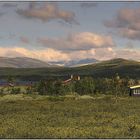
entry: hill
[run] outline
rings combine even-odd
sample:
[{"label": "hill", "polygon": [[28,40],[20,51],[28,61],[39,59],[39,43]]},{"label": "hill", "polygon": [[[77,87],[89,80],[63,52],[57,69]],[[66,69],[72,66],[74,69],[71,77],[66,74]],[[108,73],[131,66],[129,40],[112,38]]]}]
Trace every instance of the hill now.
[{"label": "hill", "polygon": [[10,75],[21,78],[22,79],[34,80],[44,78],[56,78],[56,77],[60,78],[64,78],[68,77],[72,74],[76,74],[82,76],[92,76],[96,78],[99,77],[99,78],[106,77],[111,77],[115,75],[117,72],[121,77],[125,77],[136,78],[140,79],[140,62],[129,60],[122,59],[118,58],[120,59],[115,59],[101,62],[89,65],[77,67],[56,67],[38,68],[0,68],[0,78]]},{"label": "hill", "polygon": [[53,62],[49,62],[49,64],[58,65],[59,66],[72,67],[76,67],[86,65],[93,64],[99,62],[98,60],[92,58],[92,59],[87,58],[87,59],[76,60],[64,61]]},{"label": "hill", "polygon": [[49,63],[40,60],[26,57],[18,57],[14,58],[4,57],[0,57],[0,68],[41,68],[59,66],[69,67],[73,67],[85,65],[92,64],[98,62],[98,60],[94,59],[86,59],[76,60],[64,61],[60,61],[56,62],[52,61],[48,62]]},{"label": "hill", "polygon": [[120,58],[116,58],[118,59],[114,59],[106,61],[102,61],[102,62],[90,65],[81,67],[78,67],[77,70],[78,72],[81,68],[81,71],[79,71],[83,74],[92,75],[96,77],[111,77],[115,75],[115,73],[118,73],[120,76],[125,77],[140,78],[140,62],[139,62],[132,60],[128,60]]},{"label": "hill", "polygon": [[35,59],[24,57],[9,58],[7,57],[0,57],[0,67],[4,67],[19,68],[34,68],[45,67],[49,67],[54,65],[51,65],[45,62]]}]

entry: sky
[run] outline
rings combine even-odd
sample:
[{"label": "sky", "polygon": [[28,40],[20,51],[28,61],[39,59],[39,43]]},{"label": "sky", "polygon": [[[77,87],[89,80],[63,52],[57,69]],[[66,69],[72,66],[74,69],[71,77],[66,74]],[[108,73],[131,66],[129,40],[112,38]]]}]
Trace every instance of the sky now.
[{"label": "sky", "polygon": [[47,62],[54,61],[63,61],[78,60],[90,58],[101,60],[105,60],[117,58],[133,59],[134,60],[140,61],[140,2],[129,2],[131,1],[123,2],[105,2],[101,1],[95,2],[94,1],[90,2],[83,1],[79,2],[68,2],[64,1],[62,2],[58,1],[54,2],[28,2],[24,1],[20,2],[7,2],[1,1],[0,4],[0,57],[27,57],[39,59]]}]

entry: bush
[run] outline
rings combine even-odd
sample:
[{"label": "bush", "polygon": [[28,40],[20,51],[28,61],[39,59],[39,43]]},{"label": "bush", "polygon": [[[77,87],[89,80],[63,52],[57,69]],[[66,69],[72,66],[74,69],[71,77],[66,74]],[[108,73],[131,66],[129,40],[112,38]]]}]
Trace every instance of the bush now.
[{"label": "bush", "polygon": [[38,83],[36,86],[36,91],[41,95],[45,95],[46,94],[46,90],[47,86],[46,88],[46,82],[42,80],[39,82]]},{"label": "bush", "polygon": [[94,94],[95,92],[95,84],[93,78],[89,77],[85,77],[85,78],[81,80],[76,82],[75,86],[75,90],[79,95]]},{"label": "bush", "polygon": [[65,99],[65,97],[55,96],[49,96],[47,99],[50,101],[55,101],[53,102],[58,101],[64,101]]},{"label": "bush", "polygon": [[26,90],[26,94],[32,94],[33,92],[32,88],[31,87],[27,87]]},{"label": "bush", "polygon": [[4,94],[4,88],[1,88],[0,90],[0,94]]},{"label": "bush", "polygon": [[12,88],[10,92],[10,94],[19,94],[21,91],[21,89],[19,88]]}]

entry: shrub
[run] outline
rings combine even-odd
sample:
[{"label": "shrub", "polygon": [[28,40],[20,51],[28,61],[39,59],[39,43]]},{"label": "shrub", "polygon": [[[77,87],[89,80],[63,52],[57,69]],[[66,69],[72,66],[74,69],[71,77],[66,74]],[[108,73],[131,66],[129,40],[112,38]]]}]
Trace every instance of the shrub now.
[{"label": "shrub", "polygon": [[65,97],[55,96],[49,96],[47,99],[50,101],[55,101],[53,102],[58,101],[64,101],[65,99]]},{"label": "shrub", "polygon": [[4,94],[4,88],[1,88],[0,90],[0,94]]},{"label": "shrub", "polygon": [[33,92],[32,88],[31,87],[27,87],[26,90],[26,94],[32,94]]},{"label": "shrub", "polygon": [[94,94],[95,92],[95,84],[93,78],[89,77],[85,77],[85,78],[81,80],[76,82],[75,86],[75,90],[78,94],[83,95],[90,94]]},{"label": "shrub", "polygon": [[12,88],[10,92],[10,94],[19,94],[21,91],[21,89],[19,88]]}]

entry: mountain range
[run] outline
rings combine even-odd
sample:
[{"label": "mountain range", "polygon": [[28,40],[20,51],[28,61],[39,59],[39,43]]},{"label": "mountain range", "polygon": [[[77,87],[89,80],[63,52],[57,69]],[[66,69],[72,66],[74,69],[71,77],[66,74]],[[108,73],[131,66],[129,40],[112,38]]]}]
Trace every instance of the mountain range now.
[{"label": "mountain range", "polygon": [[[106,60],[108,61],[95,62],[91,64],[74,67],[63,67],[57,66],[53,64],[43,63],[47,67],[43,67],[40,65],[42,67],[36,67],[32,64],[33,67],[27,67],[27,63],[25,66],[25,63],[23,68],[23,66],[20,66],[27,61],[21,62],[24,60],[20,61],[21,64],[16,67],[0,67],[0,78],[3,78],[9,76],[9,75],[26,80],[38,80],[44,78],[48,79],[49,77],[52,78],[69,78],[71,74],[83,76],[92,76],[95,78],[112,77],[117,73],[122,77],[128,77],[133,78],[140,79],[140,62],[139,62],[132,60],[128,60],[120,58],[116,58],[118,59]],[[30,61],[31,64],[34,61]]]},{"label": "mountain range", "polygon": [[34,68],[49,67],[54,65],[51,65],[45,62],[41,61],[40,60],[31,58],[23,57],[7,58],[9,57],[0,57],[0,67],[4,67],[17,68]]},{"label": "mountain range", "polygon": [[99,62],[100,61],[93,58],[92,59],[86,58],[88,59],[74,60],[67,61],[63,61],[51,62],[53,61],[48,62],[49,64],[54,65],[68,67],[75,67],[87,65]]},{"label": "mountain range", "polygon": [[19,68],[33,68],[54,67],[60,66],[69,67],[79,66],[91,64],[98,62],[98,60],[94,59],[84,59],[80,60],[64,61],[60,61],[56,62],[50,61],[51,62],[46,62],[36,59],[24,57],[18,57],[12,58],[4,57],[0,57],[0,67],[4,67]]}]

